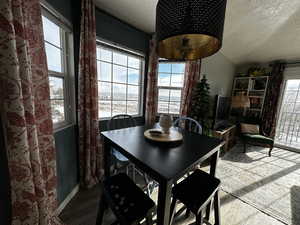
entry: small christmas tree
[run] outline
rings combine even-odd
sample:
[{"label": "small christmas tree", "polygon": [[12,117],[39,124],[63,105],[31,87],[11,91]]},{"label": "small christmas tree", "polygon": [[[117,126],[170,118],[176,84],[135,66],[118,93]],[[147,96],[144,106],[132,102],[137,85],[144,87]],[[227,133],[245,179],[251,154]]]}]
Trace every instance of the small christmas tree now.
[{"label": "small christmas tree", "polygon": [[203,130],[203,134],[208,135],[210,134],[211,123],[210,118],[209,120],[211,110],[210,109],[210,88],[208,83],[207,82],[206,75],[203,75],[203,77],[200,82],[198,82],[196,87],[194,88],[192,96],[192,106],[190,112],[190,117],[191,117],[196,120],[201,124]]}]

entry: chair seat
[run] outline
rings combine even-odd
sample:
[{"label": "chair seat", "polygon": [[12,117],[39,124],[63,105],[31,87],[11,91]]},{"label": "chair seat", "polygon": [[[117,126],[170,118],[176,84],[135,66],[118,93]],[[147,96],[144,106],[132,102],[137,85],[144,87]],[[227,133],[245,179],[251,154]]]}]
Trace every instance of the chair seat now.
[{"label": "chair seat", "polygon": [[109,204],[119,220],[125,224],[130,224],[136,221],[139,221],[144,218],[150,212],[154,209],[155,203],[129,178],[126,174],[120,173],[105,180],[103,184],[104,190],[104,194]]},{"label": "chair seat", "polygon": [[259,134],[242,134],[243,138],[249,141],[253,141],[258,142],[263,144],[267,144],[272,145],[274,141],[273,139]]},{"label": "chair seat", "polygon": [[202,171],[197,169],[187,178],[178,184],[174,186],[173,190],[172,190],[174,198],[178,199],[180,201],[190,210],[195,214],[198,214],[198,211],[202,209],[211,199],[220,186],[220,180]]}]

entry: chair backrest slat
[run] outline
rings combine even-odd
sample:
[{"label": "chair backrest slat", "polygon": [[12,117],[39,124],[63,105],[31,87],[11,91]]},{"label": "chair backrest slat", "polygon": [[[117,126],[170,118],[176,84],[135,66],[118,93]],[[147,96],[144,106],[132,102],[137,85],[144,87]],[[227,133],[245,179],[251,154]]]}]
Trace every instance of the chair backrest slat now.
[{"label": "chair backrest slat", "polygon": [[197,133],[202,134],[202,128],[200,124],[195,120],[189,117],[180,117],[174,122],[174,126],[179,128],[180,129],[184,130],[188,130],[188,131]]},{"label": "chair backrest slat", "polygon": [[136,122],[134,118],[130,115],[126,114],[119,114],[114,116],[108,121],[107,126],[107,130],[113,130],[125,128],[131,127],[135,127],[136,126]]}]

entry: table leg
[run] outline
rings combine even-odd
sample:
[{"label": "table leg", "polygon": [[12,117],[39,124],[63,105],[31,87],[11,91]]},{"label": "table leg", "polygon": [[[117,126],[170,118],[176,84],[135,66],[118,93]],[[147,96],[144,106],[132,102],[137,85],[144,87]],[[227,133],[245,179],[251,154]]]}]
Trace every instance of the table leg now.
[{"label": "table leg", "polygon": [[[215,178],[216,173],[217,163],[219,158],[219,154],[220,148],[218,151],[211,156],[210,169],[210,175],[214,176]],[[205,219],[208,221],[209,221],[210,213],[213,202],[213,199],[208,205],[206,211]]]},{"label": "table leg", "polygon": [[214,176],[214,178],[216,173],[217,163],[219,158],[219,154],[220,148],[218,151],[211,156],[210,169],[210,175]]},{"label": "table leg", "polygon": [[103,146],[104,150],[104,177],[108,177],[110,176],[110,172],[111,158],[111,150],[110,145],[106,138],[104,138],[104,142]]},{"label": "table leg", "polygon": [[159,184],[158,202],[157,211],[157,225],[169,225],[170,213],[171,196],[172,188],[172,182],[168,181],[169,182],[164,182]]}]

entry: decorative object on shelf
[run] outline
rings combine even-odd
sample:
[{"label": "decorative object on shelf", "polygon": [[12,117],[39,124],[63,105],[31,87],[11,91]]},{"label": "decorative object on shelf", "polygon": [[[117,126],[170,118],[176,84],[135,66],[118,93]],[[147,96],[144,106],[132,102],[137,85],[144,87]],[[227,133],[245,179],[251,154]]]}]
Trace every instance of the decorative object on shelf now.
[{"label": "decorative object on shelf", "polygon": [[221,48],[222,44],[224,25],[226,6],[227,0],[159,0],[156,10],[156,31],[158,46],[158,55],[162,58],[177,60],[194,60],[207,57],[214,54]]},{"label": "decorative object on shelf", "polygon": [[257,67],[252,67],[250,68],[249,68],[248,72],[249,76],[254,77],[261,76],[265,76],[267,75],[266,70],[265,68]]},{"label": "decorative object on shelf", "polygon": [[192,105],[191,110],[189,114],[191,114],[189,116],[194,119],[200,123],[203,129],[203,134],[208,135],[209,135],[212,121],[209,119],[211,114],[211,109],[210,100],[211,102],[210,95],[210,87],[208,83],[207,82],[206,75],[204,74],[202,79],[201,80],[197,85],[193,91],[192,100]]},{"label": "decorative object on shelf", "polygon": [[162,130],[165,134],[169,134],[171,126],[172,126],[173,120],[172,116],[167,114],[162,114],[164,115],[161,115],[159,120],[159,124],[162,129]]},{"label": "decorative object on shelf", "polygon": [[[171,128],[168,133],[161,132],[162,131],[159,129],[150,129],[145,131],[144,134],[145,137],[150,140],[158,142],[165,142],[163,143],[172,142],[178,142],[183,140],[183,137],[181,133],[173,128]],[[160,132],[162,133],[161,134],[157,134]]]},{"label": "decorative object on shelf", "polygon": [[247,75],[247,73],[243,73],[239,72],[240,73],[237,73],[236,77],[246,77]]}]

